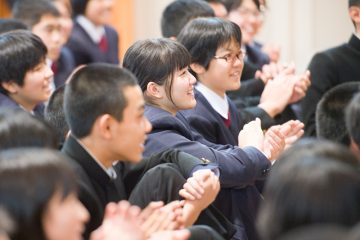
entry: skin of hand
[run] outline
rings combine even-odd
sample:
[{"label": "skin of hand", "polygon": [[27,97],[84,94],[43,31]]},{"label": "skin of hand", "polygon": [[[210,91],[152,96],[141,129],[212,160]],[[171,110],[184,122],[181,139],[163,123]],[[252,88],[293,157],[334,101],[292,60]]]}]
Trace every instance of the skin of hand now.
[{"label": "skin of hand", "polygon": [[247,146],[251,146],[263,151],[264,135],[264,134],[261,128],[261,120],[257,117],[255,120],[248,123],[244,125],[243,129],[240,132],[238,136],[238,146],[242,148]]},{"label": "skin of hand", "polygon": [[114,203],[110,203],[106,206],[104,218],[102,225],[90,235],[90,240],[116,240],[120,239],[127,240],[145,240],[145,235],[141,229],[139,216],[140,214],[140,209],[136,206],[132,206],[126,201],[120,201],[118,204]]},{"label": "skin of hand", "polygon": [[295,74],[295,66],[293,63],[289,64],[271,63],[264,65],[261,70],[256,71],[255,76],[256,79],[261,79],[264,83],[265,84],[270,80],[275,78],[276,77],[281,74],[287,75],[291,75]]},{"label": "skin of hand", "polygon": [[283,131],[281,131],[281,126],[276,125],[278,126],[273,126],[267,130],[265,134],[264,145],[264,149],[265,155],[267,155],[269,160],[272,161],[276,160],[278,157],[283,151],[285,147],[285,134],[286,134],[291,131],[289,126],[285,127],[283,127]]},{"label": "skin of hand", "polygon": [[289,104],[295,103],[302,99],[305,96],[308,89],[311,84],[310,77],[310,71],[307,70],[305,73],[298,75],[294,75],[293,79],[294,77],[295,84],[292,96],[290,97]]},{"label": "skin of hand", "polygon": [[[303,131],[304,125],[301,121],[297,120],[291,120],[285,123],[280,126],[281,130],[285,137],[285,149],[287,149],[289,147],[296,141],[304,134],[304,129]],[[289,128],[291,129],[287,133],[286,129]]]},{"label": "skin of hand", "polygon": [[151,235],[148,239],[149,240],[187,240],[190,236],[190,231],[186,229],[181,229],[183,230],[170,231],[166,231],[156,232]]},{"label": "skin of hand", "polygon": [[220,185],[218,177],[212,172],[208,170],[202,170],[194,173],[194,177],[200,182],[204,189],[204,193],[200,199],[190,200],[185,200],[183,211],[183,218],[186,226],[191,226],[195,222],[202,211],[212,203],[215,199],[220,189]]},{"label": "skin of hand", "polygon": [[[182,216],[182,210],[184,203],[183,201],[174,201],[169,203],[164,206],[158,207],[158,205],[154,206],[150,206],[150,210],[143,215],[143,213],[140,214],[142,220],[141,227],[147,237],[156,232],[160,231],[180,229],[184,226],[184,222]],[[153,203],[157,205],[157,202]],[[143,212],[147,209],[145,208]],[[152,203],[148,204],[151,205]]]},{"label": "skin of hand", "polygon": [[270,43],[266,43],[268,44],[264,44],[263,48],[262,46],[262,51],[266,53],[269,57],[271,62],[277,63],[280,59],[281,49],[279,45],[278,44]]},{"label": "skin of hand", "polygon": [[260,103],[258,106],[266,111],[271,117],[275,117],[277,114],[281,113],[288,104],[291,97],[293,93],[293,90],[295,85],[295,81],[290,75],[280,74],[275,78],[267,83],[264,89],[260,98]]}]

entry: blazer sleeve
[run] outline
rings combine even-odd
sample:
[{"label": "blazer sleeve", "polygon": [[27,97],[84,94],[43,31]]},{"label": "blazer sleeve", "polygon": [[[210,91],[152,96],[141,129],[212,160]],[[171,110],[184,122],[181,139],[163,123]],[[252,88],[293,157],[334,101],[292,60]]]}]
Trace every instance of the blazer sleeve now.
[{"label": "blazer sleeve", "polygon": [[158,152],[158,151],[170,148],[179,149],[198,158],[208,160],[219,165],[220,171],[220,180],[222,187],[229,188],[242,188],[248,185],[252,185],[257,180],[265,177],[270,166],[270,162],[261,152],[256,149],[251,147],[243,149],[229,145],[219,145],[209,142],[202,137],[201,136],[195,137],[194,142],[174,131],[168,130],[150,134],[146,146],[146,152]]}]

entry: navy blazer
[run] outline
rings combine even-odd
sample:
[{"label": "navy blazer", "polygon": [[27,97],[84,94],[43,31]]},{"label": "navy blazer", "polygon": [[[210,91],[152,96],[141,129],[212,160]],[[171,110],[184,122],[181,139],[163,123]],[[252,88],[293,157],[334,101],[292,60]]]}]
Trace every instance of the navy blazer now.
[{"label": "navy blazer", "polygon": [[[199,134],[192,130],[185,117],[179,112],[176,117],[161,109],[151,106],[146,106],[145,110],[145,114],[152,124],[153,128],[147,139],[145,146],[145,155],[160,151],[164,149],[173,148],[181,150],[200,158],[204,158],[214,162],[218,163],[221,171],[220,180],[222,188],[216,200],[215,205],[224,215],[231,219],[237,231],[233,239],[247,240],[252,235],[248,233],[248,223],[251,223],[255,217],[257,207],[260,199],[251,197],[258,191],[253,187],[248,187],[254,185],[256,180],[263,179],[270,168],[270,163],[262,153],[256,149],[252,147],[242,149],[229,145],[222,145],[211,143]],[[243,209],[244,205],[251,209]]]},{"label": "navy blazer", "polygon": [[[17,109],[25,110],[19,105],[19,104],[12,99],[6,95],[2,93],[0,93],[0,108]],[[34,114],[39,117],[43,118],[44,114],[44,111],[45,107],[43,103],[39,104],[33,109]]]},{"label": "navy blazer", "polygon": [[[199,133],[209,141],[218,144],[229,144],[237,146],[238,144],[238,134],[244,125],[244,121],[238,113],[236,108],[230,99],[228,98],[231,123],[229,128],[225,125],[224,120],[220,114],[215,111],[215,110],[206,99],[199,91],[195,91],[195,97],[197,102],[196,107],[190,110],[182,111],[183,114],[187,119],[192,129]],[[236,199],[241,202],[241,206],[238,206],[239,213],[242,216],[246,233],[249,239],[259,239],[256,232],[255,224],[257,212],[262,198],[260,193],[254,185],[249,185],[241,192],[237,192],[233,191],[231,197],[232,195],[234,202]],[[236,223],[236,214],[228,215],[232,221]],[[220,211],[224,209],[224,207],[219,207]]]},{"label": "navy blazer", "polygon": [[229,107],[231,124],[229,128],[224,124],[224,120],[220,114],[216,112],[210,104],[203,95],[203,94],[196,90],[195,91],[195,96],[197,104],[196,104],[195,108],[189,110],[181,111],[188,121],[192,129],[201,134],[204,138],[213,143],[226,145],[227,144],[238,146],[238,135],[240,131],[247,122],[238,114],[237,109],[230,99],[228,98]]},{"label": "navy blazer", "polygon": [[347,43],[341,45],[316,54],[313,57],[308,68],[311,73],[311,85],[308,90],[306,95],[302,101],[301,106],[302,121],[305,123],[305,135],[310,136],[316,136],[315,117],[316,108],[317,104],[320,100],[325,92],[334,87],[342,83],[353,81],[360,81],[360,39],[353,34]]},{"label": "navy blazer", "polygon": [[74,57],[76,66],[86,64],[97,62],[101,62],[115,64],[119,64],[118,49],[118,43],[119,41],[117,32],[111,27],[106,25],[105,28],[105,33],[107,38],[108,44],[108,48],[106,52],[102,52],[99,47],[97,43],[93,42],[93,41],[85,30],[81,26],[76,20],[75,20],[73,29],[69,39],[66,45],[71,51]]}]

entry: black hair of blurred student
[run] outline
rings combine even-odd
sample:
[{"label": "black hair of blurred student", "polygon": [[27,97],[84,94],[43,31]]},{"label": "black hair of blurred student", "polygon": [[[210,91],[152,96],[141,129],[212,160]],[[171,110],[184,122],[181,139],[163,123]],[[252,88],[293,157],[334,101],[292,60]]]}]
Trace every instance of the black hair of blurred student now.
[{"label": "black hair of blurred student", "polygon": [[9,109],[5,108],[0,110],[0,150],[23,147],[37,147],[55,149],[58,147],[58,142],[56,138],[55,134],[50,126],[43,120],[39,118],[34,116],[27,112],[20,109]]},{"label": "black hair of blurred student", "polygon": [[10,31],[19,30],[26,30],[28,29],[26,25],[20,21],[15,19],[5,18],[1,19],[0,20],[0,34],[5,33]]},{"label": "black hair of blurred student", "polygon": [[345,123],[345,110],[347,106],[350,102],[352,98],[355,94],[360,92],[360,82],[347,82],[342,84],[338,85],[326,92],[318,103],[317,106],[315,115],[316,119],[316,132],[318,138],[322,138],[342,144],[348,147],[350,146],[350,136]]},{"label": "black hair of blurred student", "polygon": [[161,23],[161,28],[162,36],[168,38],[172,37],[176,38],[184,26],[191,20],[198,17],[215,17],[215,13],[211,7],[207,2],[200,0],[175,0],[169,4],[164,10],[162,14]]}]

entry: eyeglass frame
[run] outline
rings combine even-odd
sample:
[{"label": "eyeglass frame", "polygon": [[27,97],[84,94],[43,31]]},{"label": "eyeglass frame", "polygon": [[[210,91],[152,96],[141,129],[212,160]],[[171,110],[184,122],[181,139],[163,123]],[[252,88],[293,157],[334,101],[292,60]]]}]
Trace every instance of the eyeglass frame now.
[{"label": "eyeglass frame", "polygon": [[235,54],[233,53],[229,53],[223,56],[218,56],[216,55],[212,57],[215,59],[222,59],[226,61],[228,63],[234,64],[236,60],[244,61],[244,60],[246,56],[246,51],[242,50],[239,51],[239,52]]}]

